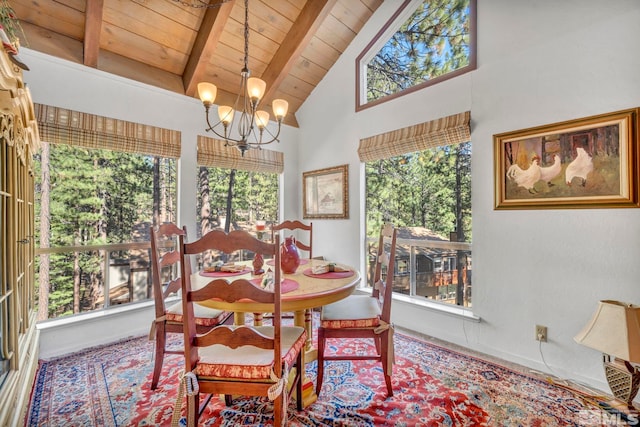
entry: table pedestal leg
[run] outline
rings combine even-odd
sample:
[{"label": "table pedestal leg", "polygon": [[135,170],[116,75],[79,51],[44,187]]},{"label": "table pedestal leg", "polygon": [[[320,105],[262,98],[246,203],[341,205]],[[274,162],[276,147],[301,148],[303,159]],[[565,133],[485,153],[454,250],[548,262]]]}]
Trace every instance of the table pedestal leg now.
[{"label": "table pedestal leg", "polygon": [[262,313],[253,313],[253,316],[254,326],[263,326],[263,318],[264,314]]},{"label": "table pedestal leg", "polygon": [[[317,349],[314,349],[312,345],[312,314],[310,310],[303,310],[294,312],[294,325],[305,327],[307,334],[307,339],[304,350],[304,364],[316,359],[317,359]],[[317,399],[313,382],[303,373],[302,381],[303,383],[302,404],[304,408],[314,403]]]},{"label": "table pedestal leg", "polygon": [[243,312],[234,312],[234,325],[238,326],[246,324],[245,323],[245,313]]}]

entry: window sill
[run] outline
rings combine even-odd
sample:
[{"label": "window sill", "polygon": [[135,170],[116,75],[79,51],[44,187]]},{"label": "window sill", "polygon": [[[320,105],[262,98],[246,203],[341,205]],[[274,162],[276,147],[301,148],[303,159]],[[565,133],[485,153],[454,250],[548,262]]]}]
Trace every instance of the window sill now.
[{"label": "window sill", "polygon": [[[474,315],[471,308],[431,301],[424,298],[413,297],[406,295],[394,293],[392,297],[394,301],[420,307],[431,311],[448,315],[479,323],[482,319],[476,315]],[[365,294],[371,294],[371,288],[360,288],[356,291]]]},{"label": "window sill", "polygon": [[136,303],[132,303],[123,305],[113,306],[106,309],[101,309],[85,313],[78,314],[62,318],[49,319],[37,322],[37,329],[42,330],[53,329],[72,325],[89,321],[93,321],[114,316],[118,316],[124,313],[133,312],[141,310],[147,310],[149,306],[154,307],[154,300],[149,300]]}]

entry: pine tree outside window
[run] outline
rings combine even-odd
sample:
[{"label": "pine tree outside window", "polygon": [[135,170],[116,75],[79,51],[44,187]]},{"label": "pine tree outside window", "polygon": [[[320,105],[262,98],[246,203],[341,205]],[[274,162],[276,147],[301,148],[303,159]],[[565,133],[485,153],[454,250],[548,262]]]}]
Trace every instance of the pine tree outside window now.
[{"label": "pine tree outside window", "polygon": [[[418,301],[426,300],[471,308],[472,270],[471,149],[470,112],[468,111],[361,139],[358,151],[360,160],[365,163],[365,182],[367,254],[375,254],[376,237],[383,223],[392,223],[398,231],[393,291]],[[376,259],[370,257],[368,261],[367,284],[372,287],[372,277]]]},{"label": "pine tree outside window", "polygon": [[36,196],[36,240],[40,242],[37,279],[39,283],[38,320],[57,318],[107,308],[111,305],[145,301],[152,297],[149,251],[149,231],[152,224],[176,221],[177,203],[177,161],[181,150],[180,134],[176,131],[40,104],[34,104],[43,148],[35,158]]},{"label": "pine tree outside window", "polygon": [[[224,141],[199,135],[197,146],[198,177],[197,182],[196,218],[199,225],[197,238],[214,229],[221,229],[227,232],[234,230],[243,230],[255,234],[259,239],[270,240],[272,234],[265,232],[257,232],[256,221],[265,221],[266,230],[270,230],[270,226],[279,222],[279,181],[284,169],[284,153],[266,149],[249,150],[242,155],[237,148],[227,146]],[[207,265],[218,260],[219,254],[207,253],[204,260],[199,258],[198,262]],[[242,252],[235,254],[249,260],[254,255]]]},{"label": "pine tree outside window", "polygon": [[403,4],[356,60],[356,66],[358,71],[357,88],[357,110],[363,109],[468,72],[476,68],[475,33],[476,0],[407,0]]}]

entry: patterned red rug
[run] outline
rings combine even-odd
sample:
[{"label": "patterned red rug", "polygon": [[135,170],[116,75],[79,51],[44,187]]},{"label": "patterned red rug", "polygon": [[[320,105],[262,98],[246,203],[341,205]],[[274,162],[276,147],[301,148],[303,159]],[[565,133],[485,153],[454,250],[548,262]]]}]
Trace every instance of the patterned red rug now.
[{"label": "patterned red rug", "polygon": [[[322,393],[316,402],[298,413],[293,402],[288,412],[288,425],[293,426],[586,426],[603,425],[597,412],[588,410],[572,392],[544,381],[492,363],[401,334],[395,333],[396,362],[393,378],[394,396],[386,400],[380,365],[372,362],[331,362],[326,368]],[[178,386],[177,377],[182,368],[181,356],[167,355],[158,390],[149,390],[152,367],[152,343],[145,337],[139,337],[56,360],[41,361],[29,408],[27,426],[170,426]],[[266,399],[237,398],[232,406],[226,408],[222,400],[214,397],[201,417],[201,426],[272,425],[271,405]],[[355,353],[366,350],[370,344],[362,341],[354,345],[334,345],[331,350],[343,353]],[[317,362],[307,363],[307,375],[315,381]],[[177,339],[171,342],[178,347],[181,343]]]}]

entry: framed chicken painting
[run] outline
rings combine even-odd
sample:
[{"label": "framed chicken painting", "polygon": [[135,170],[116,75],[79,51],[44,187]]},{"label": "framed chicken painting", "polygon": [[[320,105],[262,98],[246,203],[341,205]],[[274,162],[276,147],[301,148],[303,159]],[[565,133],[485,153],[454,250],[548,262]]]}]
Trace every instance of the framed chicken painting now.
[{"label": "framed chicken painting", "polygon": [[639,177],[640,164],[638,131],[640,107],[621,111],[494,135],[495,177],[495,209],[582,208],[640,207],[639,192]]}]

